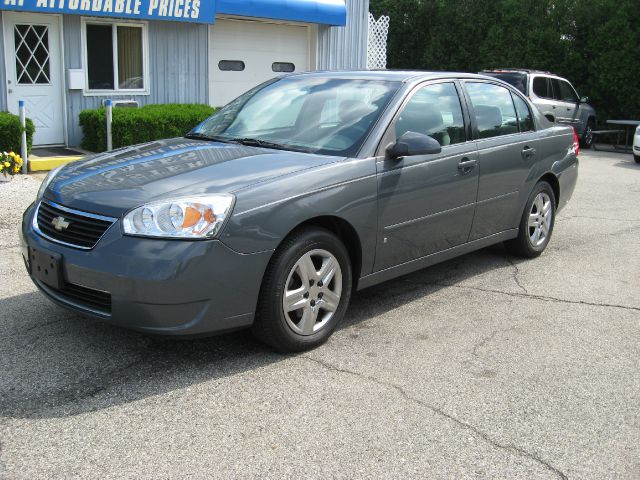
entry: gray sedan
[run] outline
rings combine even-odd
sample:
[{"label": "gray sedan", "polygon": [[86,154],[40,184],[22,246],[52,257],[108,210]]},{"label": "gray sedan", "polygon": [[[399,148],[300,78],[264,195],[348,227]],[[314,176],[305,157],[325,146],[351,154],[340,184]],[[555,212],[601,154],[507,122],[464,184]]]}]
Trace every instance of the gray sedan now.
[{"label": "gray sedan", "polygon": [[501,241],[512,253],[526,257],[538,257],[550,242],[556,213],[570,198],[577,180],[578,144],[572,127],[551,125],[519,91],[497,79],[471,74],[414,72],[343,72],[294,74],[264,83],[231,102],[184,137],[110,151],[50,172],[35,201],[24,213],[22,232],[23,255],[28,272],[39,289],[60,306],[120,325],[149,333],[194,336],[250,327],[258,338],[281,351],[301,351],[325,342],[345,315],[352,292]]}]

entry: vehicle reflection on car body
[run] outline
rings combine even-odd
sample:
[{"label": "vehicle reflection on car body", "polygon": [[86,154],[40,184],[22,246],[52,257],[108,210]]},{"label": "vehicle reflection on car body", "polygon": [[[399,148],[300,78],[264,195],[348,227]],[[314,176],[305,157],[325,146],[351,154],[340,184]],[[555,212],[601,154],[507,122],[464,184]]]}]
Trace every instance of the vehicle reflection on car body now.
[{"label": "vehicle reflection on car body", "polygon": [[[281,351],[298,351],[316,346],[328,338],[344,316],[353,291],[501,241],[514,253],[533,258],[545,249],[551,237],[556,213],[569,200],[577,179],[577,140],[573,128],[551,124],[515,89],[499,80],[472,74],[416,72],[317,72],[280,77],[257,87],[225,106],[183,138],[163,140],[97,155],[54,171],[45,179],[35,202],[24,213],[22,236],[24,261],[36,285],[52,300],[75,311],[143,332],[179,335],[200,335],[251,327],[257,337]],[[60,231],[51,223],[60,217],[68,226]]]}]

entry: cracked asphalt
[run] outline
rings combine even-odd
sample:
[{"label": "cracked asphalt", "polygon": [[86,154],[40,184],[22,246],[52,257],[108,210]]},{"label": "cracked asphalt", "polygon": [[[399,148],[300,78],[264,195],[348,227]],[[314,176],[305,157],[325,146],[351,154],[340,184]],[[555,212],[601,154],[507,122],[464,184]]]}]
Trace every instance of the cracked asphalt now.
[{"label": "cracked asphalt", "polygon": [[53,305],[34,289],[23,268],[16,233],[21,212],[35,195],[38,181],[18,176],[10,185],[0,185],[0,200],[4,206],[0,222],[0,478],[415,478],[640,479],[640,169],[629,154],[582,152],[578,187],[569,205],[559,214],[550,246],[540,259],[525,261],[509,256],[501,246],[492,247],[356,293],[344,324],[326,345],[305,354],[284,356],[272,352],[242,333],[192,341],[152,338],[88,320]]}]

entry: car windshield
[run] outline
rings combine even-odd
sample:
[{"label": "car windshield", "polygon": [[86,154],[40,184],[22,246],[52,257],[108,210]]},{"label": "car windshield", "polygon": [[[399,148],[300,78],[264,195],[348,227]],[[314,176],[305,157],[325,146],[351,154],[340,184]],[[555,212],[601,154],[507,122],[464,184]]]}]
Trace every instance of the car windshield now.
[{"label": "car windshield", "polygon": [[497,78],[510,84],[516,88],[521,92],[527,96],[526,85],[526,75],[521,73],[494,72],[482,72],[483,75],[485,75]]},{"label": "car windshield", "polygon": [[191,131],[189,137],[234,142],[258,146],[331,155],[354,156],[364,141],[368,133],[399,86],[399,82],[368,80],[321,78],[309,76],[297,76],[272,80],[256,87],[226,105]]}]

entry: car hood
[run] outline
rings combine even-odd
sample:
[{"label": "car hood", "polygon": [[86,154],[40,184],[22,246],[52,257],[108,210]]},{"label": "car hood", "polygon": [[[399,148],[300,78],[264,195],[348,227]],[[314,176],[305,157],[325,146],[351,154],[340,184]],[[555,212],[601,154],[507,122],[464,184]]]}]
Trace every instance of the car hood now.
[{"label": "car hood", "polygon": [[139,145],[101,154],[65,166],[52,181],[45,193],[45,197],[67,207],[109,216],[118,217],[130,209],[153,200],[178,196],[217,193],[233,193],[248,186],[302,170],[316,167],[341,160],[342,158],[287,151],[259,148],[233,144],[176,138]]}]

